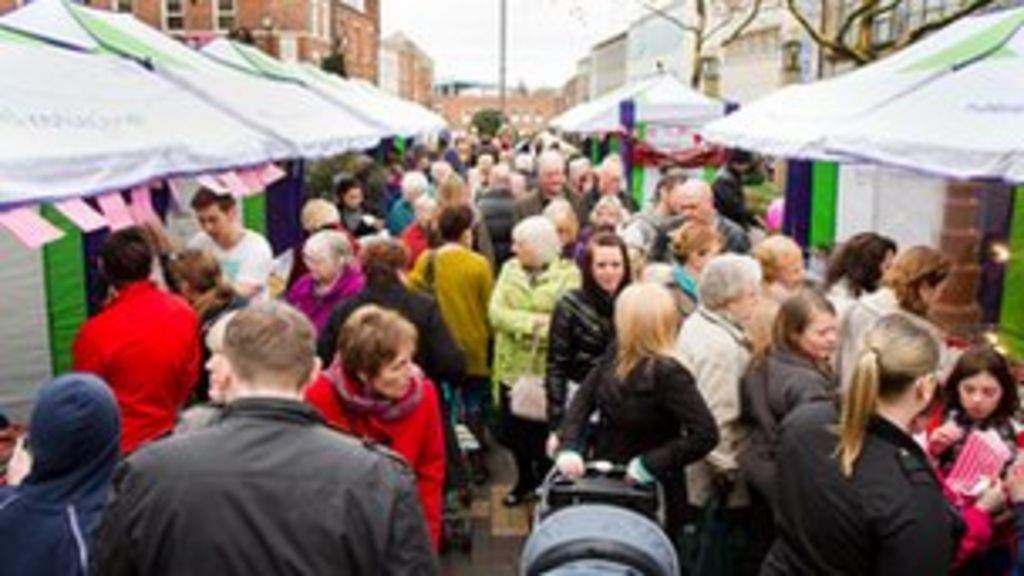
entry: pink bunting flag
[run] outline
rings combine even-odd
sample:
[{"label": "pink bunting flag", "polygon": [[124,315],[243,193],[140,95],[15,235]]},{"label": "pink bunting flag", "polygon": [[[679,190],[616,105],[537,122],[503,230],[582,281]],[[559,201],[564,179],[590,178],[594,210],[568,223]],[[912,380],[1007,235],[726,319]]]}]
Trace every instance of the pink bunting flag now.
[{"label": "pink bunting flag", "polygon": [[265,188],[278,181],[286,176],[286,172],[275,164],[271,163],[267,163],[259,169],[260,177]]},{"label": "pink bunting flag", "polygon": [[147,222],[161,222],[160,218],[152,204],[152,196],[150,186],[140,186],[132,189],[130,210],[134,220],[140,224]]},{"label": "pink bunting flag", "polygon": [[18,208],[9,211],[0,213],[0,224],[11,232],[24,244],[30,248],[37,248],[62,237],[65,233],[45,219],[30,208]]},{"label": "pink bunting flag", "polygon": [[251,191],[242,180],[236,172],[232,171],[222,173],[218,176],[218,180],[225,186],[231,194],[237,197],[244,197],[250,195]]},{"label": "pink bunting flag", "polygon": [[98,197],[98,201],[101,211],[108,221],[112,231],[118,231],[136,225],[131,213],[119,192],[114,192]]},{"label": "pink bunting flag", "polygon": [[178,186],[177,181],[173,179],[166,179],[166,185],[170,193],[170,209],[174,212],[179,214],[185,211],[186,207],[181,190]]},{"label": "pink bunting flag", "polygon": [[109,223],[103,215],[91,207],[85,200],[77,198],[56,202],[53,207],[70,220],[81,230],[86,233],[92,232],[101,228],[108,227]]},{"label": "pink bunting flag", "polygon": [[264,191],[264,185],[260,175],[260,170],[252,168],[245,169],[236,171],[238,177],[245,186],[249,196]]},{"label": "pink bunting flag", "polygon": [[214,192],[222,195],[231,193],[226,185],[221,182],[218,178],[210,175],[205,175],[197,178],[197,182],[202,186],[209,189]]}]

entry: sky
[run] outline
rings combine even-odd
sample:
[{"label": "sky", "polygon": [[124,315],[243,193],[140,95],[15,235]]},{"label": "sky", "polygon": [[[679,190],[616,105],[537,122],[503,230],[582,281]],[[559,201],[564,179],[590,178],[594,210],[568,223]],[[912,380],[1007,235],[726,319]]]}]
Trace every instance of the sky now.
[{"label": "sky", "polygon": [[[643,13],[639,0],[508,0],[508,37],[507,80],[510,87],[518,86],[521,81],[531,88],[561,86],[574,72],[577,61],[589,52],[591,46],[626,29],[629,22]],[[498,83],[500,0],[381,0],[383,36],[399,30],[412,39],[434,59],[435,81],[462,80]]]}]

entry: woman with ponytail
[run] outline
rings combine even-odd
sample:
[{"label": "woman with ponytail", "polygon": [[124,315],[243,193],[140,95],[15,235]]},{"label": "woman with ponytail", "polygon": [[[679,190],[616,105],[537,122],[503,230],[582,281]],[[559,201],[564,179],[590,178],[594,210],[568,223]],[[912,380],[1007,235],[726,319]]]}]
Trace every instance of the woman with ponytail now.
[{"label": "woman with ponytail", "polygon": [[830,403],[811,403],[799,408],[785,420],[778,458],[779,510],[777,520],[778,537],[761,570],[763,575],[878,574],[948,574],[953,562],[960,520],[943,496],[942,488],[922,448],[911,438],[923,425],[935,396],[940,351],[938,342],[926,327],[902,314],[883,316],[867,335],[839,410]]}]

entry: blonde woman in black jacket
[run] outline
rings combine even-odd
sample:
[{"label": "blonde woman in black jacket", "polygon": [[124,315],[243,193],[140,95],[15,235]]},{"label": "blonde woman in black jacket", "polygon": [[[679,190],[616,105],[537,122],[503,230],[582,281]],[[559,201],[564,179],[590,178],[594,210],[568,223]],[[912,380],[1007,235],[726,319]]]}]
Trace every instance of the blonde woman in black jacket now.
[{"label": "blonde woman in black jacket", "polygon": [[833,403],[821,402],[803,405],[785,420],[778,458],[778,537],[762,567],[761,576],[788,575],[948,575],[954,556],[960,519],[947,501],[924,451],[911,437],[924,423],[938,386],[939,344],[921,323],[902,314],[885,315],[867,334],[838,418]]},{"label": "blonde woman in black jacket", "polygon": [[[626,287],[616,303],[615,320],[618,342],[591,372],[572,401],[561,430],[564,448],[555,462],[560,472],[571,478],[583,474],[583,456],[627,466],[627,479],[639,483],[661,482],[666,498],[666,531],[677,543],[681,535],[686,497],[685,466],[706,456],[719,441],[715,422],[690,373],[674,355],[675,337],[680,323],[675,303],[667,288],[653,283],[642,283]],[[601,416],[596,426],[589,425],[590,415],[597,410]],[[585,426],[588,445],[583,444]]]}]

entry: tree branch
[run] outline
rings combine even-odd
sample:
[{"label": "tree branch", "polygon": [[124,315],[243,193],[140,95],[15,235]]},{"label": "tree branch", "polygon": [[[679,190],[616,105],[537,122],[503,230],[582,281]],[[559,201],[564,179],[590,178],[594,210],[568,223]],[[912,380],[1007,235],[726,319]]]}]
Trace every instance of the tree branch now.
[{"label": "tree branch", "polygon": [[841,41],[834,41],[827,38],[811,24],[796,4],[796,0],[786,0],[787,8],[797,22],[801,27],[811,38],[815,43],[835,54],[853,60],[859,65],[863,64],[869,61],[868,57]]},{"label": "tree branch", "polygon": [[911,31],[902,39],[896,43],[894,48],[897,50],[915,42],[924,36],[933,31],[940,29],[962,17],[967,16],[993,3],[996,0],[972,0],[956,11],[944,17],[929,23],[923,25]]},{"label": "tree branch", "polygon": [[660,8],[650,4],[647,2],[640,2],[643,8],[669,22],[684,31],[695,34],[700,34],[701,30],[695,26],[686,23]]},{"label": "tree branch", "polygon": [[722,41],[721,45],[724,47],[730,45],[740,37],[743,33],[754,21],[758,15],[762,6],[763,0],[753,0],[750,11],[745,18],[732,32],[727,38]]}]

